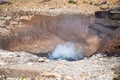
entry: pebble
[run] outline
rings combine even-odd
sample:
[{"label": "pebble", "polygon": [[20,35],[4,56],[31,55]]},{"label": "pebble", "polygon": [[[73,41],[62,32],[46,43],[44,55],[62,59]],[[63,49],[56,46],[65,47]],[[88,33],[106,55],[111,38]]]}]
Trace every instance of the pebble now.
[{"label": "pebble", "polygon": [[39,57],[38,62],[45,62],[47,60],[44,58],[40,58]]},{"label": "pebble", "polygon": [[7,20],[9,20],[13,18],[9,16],[8,16],[4,18]]},{"label": "pebble", "polygon": [[17,25],[19,23],[14,21],[9,24],[13,25]]},{"label": "pebble", "polygon": [[4,62],[0,62],[0,66],[5,66],[7,64]]},{"label": "pebble", "polygon": [[31,66],[32,65],[34,64],[31,62],[26,63]]}]

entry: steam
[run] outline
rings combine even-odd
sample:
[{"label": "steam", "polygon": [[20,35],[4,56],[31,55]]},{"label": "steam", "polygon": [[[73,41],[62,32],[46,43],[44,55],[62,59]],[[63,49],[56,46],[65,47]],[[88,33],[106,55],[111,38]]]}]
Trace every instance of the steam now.
[{"label": "steam", "polygon": [[49,54],[49,59],[56,60],[60,60],[58,59],[62,60],[75,61],[81,59],[85,58],[84,57],[84,55],[80,52],[77,51],[74,44],[71,42],[66,42],[68,43],[58,45],[55,50],[52,54]]}]

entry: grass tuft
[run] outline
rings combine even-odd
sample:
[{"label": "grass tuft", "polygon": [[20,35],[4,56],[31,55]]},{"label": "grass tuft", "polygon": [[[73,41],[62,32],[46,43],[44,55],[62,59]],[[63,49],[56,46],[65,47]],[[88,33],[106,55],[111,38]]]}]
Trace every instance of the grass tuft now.
[{"label": "grass tuft", "polygon": [[68,3],[74,4],[78,3],[74,0],[68,0]]},{"label": "grass tuft", "polygon": [[112,79],[114,80],[120,80],[120,72],[116,74],[117,76]]}]

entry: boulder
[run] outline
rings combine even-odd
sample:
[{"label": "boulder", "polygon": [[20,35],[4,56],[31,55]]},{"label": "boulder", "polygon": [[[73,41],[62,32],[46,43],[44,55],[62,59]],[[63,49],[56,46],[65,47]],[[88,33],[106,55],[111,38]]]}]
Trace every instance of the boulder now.
[{"label": "boulder", "polygon": [[110,54],[107,55],[111,56],[115,54],[118,54],[115,56],[120,56],[120,28],[118,29],[113,33],[111,38],[107,43],[100,51],[106,52]]},{"label": "boulder", "polygon": [[95,12],[95,16],[98,18],[107,18],[115,20],[120,20],[120,8],[115,8],[117,9],[111,9],[107,11],[97,11]]},{"label": "boulder", "polygon": [[115,27],[112,28],[110,28],[115,30],[112,32],[110,40],[108,40],[108,41],[104,47],[99,51],[102,52],[100,51],[110,53],[108,55],[110,56],[116,54],[116,52],[119,56],[120,50],[120,8],[116,8],[118,9],[113,9],[106,11],[97,11],[95,14],[95,16],[98,18],[102,18],[100,19],[104,18],[102,19],[108,18],[106,19],[113,20],[114,21],[112,25],[111,22],[112,21],[108,21],[110,22],[109,24]]}]

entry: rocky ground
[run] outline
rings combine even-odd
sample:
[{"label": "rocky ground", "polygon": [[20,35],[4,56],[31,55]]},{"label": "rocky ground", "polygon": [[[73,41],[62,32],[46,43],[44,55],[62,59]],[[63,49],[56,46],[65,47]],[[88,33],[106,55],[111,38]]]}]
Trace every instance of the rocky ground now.
[{"label": "rocky ground", "polygon": [[67,12],[66,10],[73,10],[79,12],[83,12],[81,13],[88,14],[93,13],[98,10],[105,10],[117,7],[119,7],[120,2],[118,1],[120,0],[88,0],[90,1],[86,0],[76,0],[76,3],[75,4],[69,3],[69,0],[59,0],[61,1],[57,0],[6,0],[7,2],[7,3],[1,6],[0,7],[2,9],[4,9],[8,11],[14,11],[12,10],[17,11],[21,10],[28,11],[38,11],[36,12],[41,11],[39,12],[47,10],[47,12],[50,10],[55,10],[55,9],[59,11],[60,10],[65,10],[65,12]]},{"label": "rocky ground", "polygon": [[[24,75],[25,80],[48,80],[52,79],[53,80],[111,80],[115,77],[117,76],[117,72],[119,72],[119,69],[116,70],[116,67],[119,67],[120,63],[120,57],[105,57],[105,55],[99,54],[93,55],[93,56],[89,58],[85,58],[82,60],[77,61],[73,61],[57,60],[59,61],[50,60],[45,57],[39,57],[35,55],[23,52],[12,52],[8,51],[0,50],[0,70],[1,78],[4,77],[5,77],[10,80],[15,80],[15,79],[19,80],[23,80],[21,79]],[[18,78],[20,79],[17,79]]]}]

